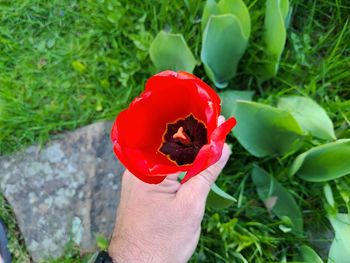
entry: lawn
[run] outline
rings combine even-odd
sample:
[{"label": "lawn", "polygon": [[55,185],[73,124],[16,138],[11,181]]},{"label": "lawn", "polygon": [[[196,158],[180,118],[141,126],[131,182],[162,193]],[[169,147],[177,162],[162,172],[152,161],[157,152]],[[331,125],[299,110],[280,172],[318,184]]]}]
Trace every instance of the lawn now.
[{"label": "lawn", "polygon": [[[205,1],[194,0],[168,1],[87,0],[81,1],[6,0],[0,2],[0,156],[12,153],[32,144],[44,144],[55,134],[74,129],[101,120],[112,119],[142,90],[146,79],[156,72],[147,52],[156,34],[163,29],[176,33],[182,33],[195,57],[199,61],[201,46],[201,15]],[[255,91],[254,100],[273,105],[279,97],[289,94],[307,96],[318,102],[327,112],[334,124],[337,138],[350,138],[350,31],[349,27],[350,5],[346,0],[291,1],[293,12],[287,34],[287,42],[281,58],[280,68],[276,77],[263,83],[257,82],[254,72],[261,41],[264,1],[246,0],[252,20],[252,31],[248,48],[238,67],[238,74],[229,85],[235,89]],[[234,146],[231,160],[218,181],[219,185],[239,201],[225,210],[208,208],[202,226],[202,235],[192,262],[284,262],[291,261],[301,244],[311,245],[307,231],[302,235],[280,230],[281,221],[273,217],[266,209],[258,196],[250,175],[252,162],[257,162],[267,170],[280,171],[273,176],[289,191],[303,211],[305,230],[315,226],[329,226],[322,185],[310,183],[286,176],[286,169],[293,159],[283,158],[267,158],[255,159],[232,136],[227,140]],[[10,207],[0,195],[0,216],[10,227],[10,248],[16,262],[30,262]],[[75,249],[70,247],[65,262],[79,262]],[[198,65],[193,73],[210,83],[204,72],[202,65]],[[345,185],[350,187],[348,176],[333,182],[331,186]],[[344,209],[346,205],[337,191],[335,198],[339,208]]]}]

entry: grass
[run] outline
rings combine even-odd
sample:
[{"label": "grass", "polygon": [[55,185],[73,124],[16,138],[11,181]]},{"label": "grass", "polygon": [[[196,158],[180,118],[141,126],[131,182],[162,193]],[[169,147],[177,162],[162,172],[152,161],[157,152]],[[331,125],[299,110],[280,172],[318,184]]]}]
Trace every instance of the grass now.
[{"label": "grass", "polygon": [[[204,1],[195,0],[173,1],[102,1],[79,1],[5,0],[0,3],[0,155],[10,154],[34,143],[44,144],[52,135],[104,119],[112,119],[142,90],[145,80],[155,72],[148,55],[148,47],[158,31],[164,29],[183,34],[192,51],[199,60],[200,48],[200,16]],[[257,62],[263,21],[263,1],[248,0],[253,27],[249,47],[240,64],[238,74],[231,86],[237,89],[247,89],[256,91],[255,100],[274,104],[277,98],[286,94],[296,94],[309,96],[319,102],[326,110],[333,121],[338,138],[350,137],[350,78],[349,71],[350,61],[349,52],[350,32],[349,28],[350,6],[345,0],[329,1],[291,1],[293,12],[286,45],[277,77],[260,85],[253,73]],[[217,183],[238,199],[238,203],[226,210],[208,209],[203,224],[203,231],[198,248],[193,257],[192,262],[231,262],[235,260],[244,262],[243,257],[249,262],[275,262],[292,258],[300,244],[309,243],[307,236],[298,236],[291,233],[283,233],[279,228],[280,222],[269,214],[260,202],[250,177],[250,166],[253,161],[258,161],[266,170],[281,171],[274,175],[292,194],[305,213],[306,228],[314,224],[322,226],[326,225],[322,187],[285,177],[285,171],[292,160],[254,159],[231,137],[230,141],[234,146],[234,155]],[[4,199],[0,196],[0,216],[10,228],[10,248],[17,262],[30,262],[16,224],[14,216]],[[65,258],[66,262],[78,262],[79,255],[72,245]],[[333,188],[339,185],[349,185],[345,178],[332,183]],[[203,66],[195,68],[195,75],[204,76]]]},{"label": "grass", "polygon": [[11,252],[13,258],[15,259],[14,262],[29,263],[30,261],[29,255],[25,247],[24,241],[19,231],[14,214],[11,208],[6,201],[0,193],[0,218],[4,223],[6,225],[8,234],[9,248]]}]

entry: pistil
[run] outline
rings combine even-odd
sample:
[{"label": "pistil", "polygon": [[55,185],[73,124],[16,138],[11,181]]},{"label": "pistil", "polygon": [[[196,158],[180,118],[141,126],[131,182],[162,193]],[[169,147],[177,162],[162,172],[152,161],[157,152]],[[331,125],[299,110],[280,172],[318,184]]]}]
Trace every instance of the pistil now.
[{"label": "pistil", "polygon": [[178,141],[184,145],[187,146],[191,145],[191,140],[184,130],[184,128],[183,127],[179,127],[178,131],[173,135],[173,139],[177,140]]}]

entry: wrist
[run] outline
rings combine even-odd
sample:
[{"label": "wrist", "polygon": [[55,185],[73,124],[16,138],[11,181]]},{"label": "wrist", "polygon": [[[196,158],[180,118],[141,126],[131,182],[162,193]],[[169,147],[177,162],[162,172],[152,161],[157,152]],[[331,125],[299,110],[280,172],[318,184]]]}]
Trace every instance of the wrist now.
[{"label": "wrist", "polygon": [[149,250],[142,243],[137,240],[133,240],[131,241],[130,237],[117,235],[117,236],[113,237],[110,244],[108,249],[108,253],[112,259],[114,263],[145,263],[143,262],[152,263],[164,262],[159,254]]}]

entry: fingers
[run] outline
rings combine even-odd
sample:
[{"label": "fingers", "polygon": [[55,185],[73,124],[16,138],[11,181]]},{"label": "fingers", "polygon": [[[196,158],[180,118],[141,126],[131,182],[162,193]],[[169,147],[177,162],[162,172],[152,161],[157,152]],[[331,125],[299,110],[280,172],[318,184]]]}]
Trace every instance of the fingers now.
[{"label": "fingers", "polygon": [[199,174],[189,180],[189,181],[182,185],[178,192],[179,195],[191,195],[195,194],[196,198],[200,198],[204,203],[206,199],[211,187],[226,164],[228,160],[231,153],[229,146],[225,142],[223,149],[221,157],[217,162]]},{"label": "fingers", "polygon": [[157,192],[167,193],[170,194],[174,194],[177,192],[181,185],[179,181],[177,180],[180,174],[181,173],[178,173],[174,174],[168,175],[164,181],[158,185],[154,185],[154,186],[153,190]]},{"label": "fingers", "polygon": [[122,195],[127,196],[133,191],[138,192],[138,194],[148,194],[151,192],[157,193],[174,194],[177,192],[180,186],[180,182],[176,179],[179,177],[180,173],[171,174],[166,177],[162,183],[156,184],[149,184],[142,181],[132,174],[130,171],[126,170],[124,173],[122,181]]},{"label": "fingers", "polygon": [[165,180],[170,181],[176,181],[176,182],[178,181],[178,177],[179,177],[181,173],[179,172],[177,173],[176,173],[168,175],[164,181],[167,181]]}]

